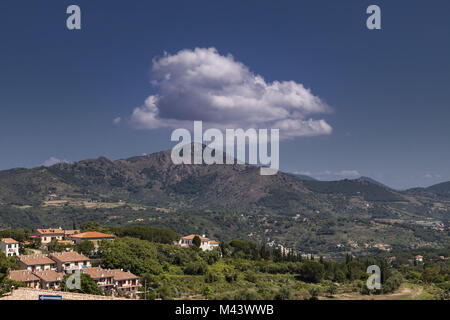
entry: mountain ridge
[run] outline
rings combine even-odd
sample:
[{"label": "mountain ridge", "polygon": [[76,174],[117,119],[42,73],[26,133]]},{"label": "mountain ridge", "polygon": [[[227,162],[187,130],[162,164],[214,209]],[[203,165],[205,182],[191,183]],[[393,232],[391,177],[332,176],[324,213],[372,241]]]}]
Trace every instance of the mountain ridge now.
[{"label": "mountain ridge", "polygon": [[430,219],[447,226],[450,201],[434,193],[416,194],[409,192],[401,192],[375,184],[365,179],[330,181],[306,180],[288,173],[280,172],[272,176],[261,176],[259,167],[246,164],[218,165],[173,165],[169,150],[151,154],[112,161],[104,157],[87,159],[73,163],[61,163],[48,167],[42,166],[30,169],[13,169],[0,171],[0,227],[32,227],[80,224],[88,220],[100,221],[111,225],[144,224],[170,228],[179,233],[205,233],[217,239],[250,238],[256,241],[276,241],[286,246],[306,251],[335,252],[347,247],[351,250],[364,251],[377,246],[441,246],[448,241],[448,233],[437,233],[419,225],[415,222]]}]

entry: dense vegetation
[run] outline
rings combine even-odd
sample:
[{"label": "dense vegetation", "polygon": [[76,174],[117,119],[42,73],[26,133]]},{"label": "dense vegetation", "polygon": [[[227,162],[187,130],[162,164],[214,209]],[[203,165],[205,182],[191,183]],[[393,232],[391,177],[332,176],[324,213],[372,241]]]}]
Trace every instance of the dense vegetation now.
[{"label": "dense vegetation", "polygon": [[119,237],[132,237],[153,242],[171,244],[176,241],[181,237],[176,233],[170,229],[160,228],[154,228],[149,226],[141,225],[133,225],[120,227],[116,226],[102,226],[97,222],[92,221],[88,221],[83,224],[82,228],[82,232],[94,231],[98,231],[102,232],[111,233]]},{"label": "dense vegetation", "polygon": [[[100,249],[103,268],[123,268],[140,276],[147,291],[144,295],[148,298],[158,298],[168,299],[192,297],[214,299],[314,299],[318,296],[332,296],[338,293],[349,292],[358,292],[362,294],[386,294],[394,292],[413,274],[415,283],[436,284],[436,298],[448,298],[450,279],[450,265],[445,261],[416,266],[391,267],[383,256],[372,256],[360,259],[355,259],[349,256],[343,261],[305,259],[296,254],[283,254],[278,250],[268,250],[265,246],[259,247],[250,241],[234,240],[228,243],[221,243],[220,248],[211,251],[203,252],[194,246],[189,249],[180,248],[175,246],[155,243],[127,237],[111,242],[102,242]],[[382,275],[382,289],[370,291],[365,284],[368,277],[366,270],[368,266],[374,264],[380,266]]]},{"label": "dense vegetation", "polygon": [[[221,242],[219,248],[209,251],[203,251],[194,245],[190,248],[181,248],[168,243],[179,236],[169,230],[163,230],[142,226],[119,228],[104,227],[92,221],[83,225],[83,230],[95,230],[114,233],[119,236],[115,241],[102,241],[95,257],[103,268],[120,269],[128,270],[139,276],[143,287],[140,291],[143,298],[176,299],[181,298],[218,299],[310,299],[338,297],[344,294],[352,294],[354,299],[362,295],[383,295],[395,292],[402,286],[415,286],[424,292],[419,298],[436,299],[450,299],[450,264],[448,259],[450,249],[418,249],[411,251],[395,251],[375,254],[357,258],[347,255],[344,260],[337,261],[320,257],[314,258],[291,252],[284,253],[279,249],[273,249],[265,244],[259,245],[253,241],[235,239],[228,242]],[[7,278],[8,270],[17,268],[14,258],[8,258],[1,254],[0,259],[0,290],[8,292],[12,285],[19,286],[24,284],[14,283]],[[369,265],[378,265],[381,270],[381,290],[368,290],[366,284],[368,276],[366,270]],[[89,276],[83,275],[81,281],[82,287],[80,293],[102,294]],[[29,230],[4,230],[3,233],[17,238],[24,237],[29,240]],[[74,249],[87,254],[92,253],[93,247],[84,242]],[[419,254],[423,255],[423,262],[417,262],[413,257]],[[50,244],[49,250],[61,249],[56,244]]]},{"label": "dense vegetation", "polygon": [[349,180],[345,179],[340,181],[305,181],[304,183],[309,189],[319,193],[332,194],[339,193],[350,196],[363,196],[366,201],[382,201],[386,202],[397,201],[401,201],[403,198],[389,189],[365,180]]},{"label": "dense vegetation", "polygon": [[12,286],[17,287],[22,286],[23,284],[13,281],[8,278],[9,272],[12,268],[13,269],[17,268],[17,264],[15,258],[11,257],[6,257],[4,253],[0,251],[0,297],[4,294],[8,292],[10,292]]}]

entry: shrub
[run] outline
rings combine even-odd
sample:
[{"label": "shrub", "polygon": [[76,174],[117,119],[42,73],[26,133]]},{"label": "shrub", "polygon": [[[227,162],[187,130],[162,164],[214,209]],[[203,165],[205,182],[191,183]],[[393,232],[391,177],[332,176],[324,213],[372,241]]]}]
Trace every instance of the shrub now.
[{"label": "shrub", "polygon": [[184,269],[184,274],[189,275],[202,275],[206,273],[208,269],[205,263],[199,262],[191,262],[193,263],[189,263]]},{"label": "shrub", "polygon": [[275,296],[275,300],[289,300],[291,296],[291,294],[290,290],[284,287],[282,287]]},{"label": "shrub", "polygon": [[206,273],[205,278],[205,282],[208,283],[212,283],[218,281],[218,275],[215,273],[209,271],[209,272]]},{"label": "shrub", "polygon": [[226,274],[225,276],[225,280],[230,283],[231,283],[237,280],[238,274],[236,273],[232,273],[230,274]]},{"label": "shrub", "polygon": [[254,283],[256,283],[257,279],[257,277],[256,273],[251,271],[247,271],[245,274],[244,280],[245,279],[247,281]]}]

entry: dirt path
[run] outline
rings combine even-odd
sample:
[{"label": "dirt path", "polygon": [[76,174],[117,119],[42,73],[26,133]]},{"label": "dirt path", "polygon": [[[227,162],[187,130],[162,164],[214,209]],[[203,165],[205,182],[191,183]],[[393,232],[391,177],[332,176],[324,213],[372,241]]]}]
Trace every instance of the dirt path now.
[{"label": "dirt path", "polygon": [[370,295],[362,295],[358,293],[350,293],[338,294],[333,297],[335,298],[319,298],[326,300],[414,300],[423,292],[423,288],[412,288],[408,286],[403,286],[398,290],[392,294]]}]

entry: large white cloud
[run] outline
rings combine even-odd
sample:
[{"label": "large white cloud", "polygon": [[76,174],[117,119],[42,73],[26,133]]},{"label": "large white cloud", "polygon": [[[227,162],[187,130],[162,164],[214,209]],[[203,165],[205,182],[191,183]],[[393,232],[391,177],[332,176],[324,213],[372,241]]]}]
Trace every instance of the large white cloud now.
[{"label": "large white cloud", "polygon": [[310,115],[330,112],[331,108],[301,84],[293,81],[276,81],[268,83],[259,75],[253,73],[243,64],[237,61],[230,55],[224,56],[219,54],[215,48],[197,48],[193,50],[183,50],[173,55],[168,54],[153,60],[152,72],[153,82],[159,93],[148,97],[142,106],[135,108],[131,116],[132,123],[137,127],[151,129],[166,127],[178,128],[191,126],[194,120],[202,120],[206,126],[224,128],[279,128],[282,137],[311,136],[332,133],[332,127],[323,119],[312,119]]}]

